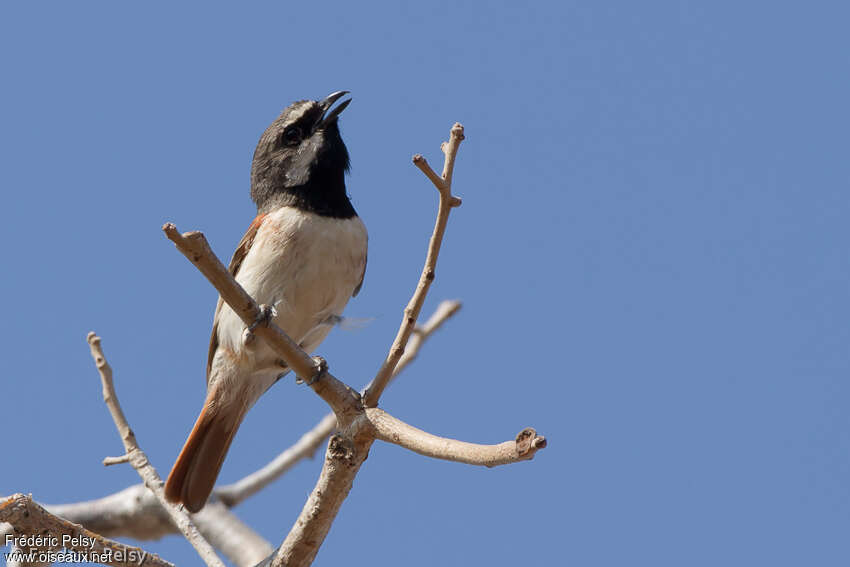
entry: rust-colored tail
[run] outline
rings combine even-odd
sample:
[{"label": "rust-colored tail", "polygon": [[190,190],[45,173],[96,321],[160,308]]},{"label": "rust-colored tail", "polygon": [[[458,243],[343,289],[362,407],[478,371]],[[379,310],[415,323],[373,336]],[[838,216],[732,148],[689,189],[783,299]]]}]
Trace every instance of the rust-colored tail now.
[{"label": "rust-colored tail", "polygon": [[211,493],[233,438],[245,414],[244,409],[232,406],[224,407],[215,403],[215,393],[211,391],[208,395],[203,408],[171,471],[165,484],[165,495],[168,500],[175,503],[182,503],[186,509],[194,513],[202,509]]}]

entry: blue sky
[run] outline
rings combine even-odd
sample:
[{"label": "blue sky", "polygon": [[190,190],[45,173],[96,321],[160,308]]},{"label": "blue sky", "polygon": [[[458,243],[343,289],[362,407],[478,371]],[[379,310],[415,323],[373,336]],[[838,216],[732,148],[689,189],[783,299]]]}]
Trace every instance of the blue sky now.
[{"label": "blue sky", "polygon": [[[340,124],[353,160],[348,189],[370,232],[369,265],[363,290],[346,314],[375,320],[359,331],[336,330],[320,349],[336,374],[358,388],[372,376],[391,341],[422,264],[436,204],[434,189],[409,162],[415,152],[439,163],[439,145],[455,120],[467,127],[454,178],[464,205],[453,213],[425,315],[443,298],[462,298],[465,308],[424,349],[421,358],[384,395],[382,407],[419,428],[472,441],[500,442],[533,425],[551,441],[533,462],[490,470],[425,459],[393,446],[376,444],[317,559],[317,565],[339,565],[356,548],[378,565],[847,565],[850,521],[850,297],[848,293],[850,84],[846,4],[835,2],[649,2],[577,3],[260,3],[226,7],[203,4],[29,3],[0,8],[3,86],[0,138],[4,264],[0,286],[5,312],[0,332],[5,456],[0,472],[0,493],[30,492],[41,502],[58,503],[98,497],[139,481],[130,467],[101,467],[101,457],[122,452],[85,343],[86,332],[97,330],[116,373],[117,391],[141,445],[165,476],[200,408],[214,291],[159,232],[163,221],[204,231],[219,256],[228,258],[254,214],[247,187],[251,155],[261,131],[290,102],[346,88],[354,97]],[[236,438],[220,479],[231,482],[261,465],[296,439],[327,410],[313,393],[289,380],[274,387],[252,411]],[[318,475],[320,460],[306,462],[236,511],[270,541],[281,542]],[[175,536],[142,545],[183,566],[200,563],[187,543]]]}]

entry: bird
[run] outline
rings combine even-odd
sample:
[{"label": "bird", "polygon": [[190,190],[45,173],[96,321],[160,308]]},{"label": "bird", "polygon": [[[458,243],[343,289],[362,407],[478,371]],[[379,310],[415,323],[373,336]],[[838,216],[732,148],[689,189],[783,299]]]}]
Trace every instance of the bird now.
[{"label": "bird", "polygon": [[[349,91],[337,91],[321,100],[300,100],[286,107],[261,135],[252,159],[250,193],[258,212],[236,249],[228,270],[254,300],[263,307],[265,318],[274,322],[309,354],[316,349],[339,319],[350,298],[357,295],[363,283],[367,260],[367,232],[346,191],[345,177],[350,167],[349,153],[340,135],[338,119],[352,98],[332,106]],[[202,509],[211,493],[233,438],[245,415],[263,393],[288,372],[287,364],[266,343],[257,339],[233,310],[219,298],[215,311],[207,361],[207,392],[203,407],[165,483],[165,498],[194,513]]]}]

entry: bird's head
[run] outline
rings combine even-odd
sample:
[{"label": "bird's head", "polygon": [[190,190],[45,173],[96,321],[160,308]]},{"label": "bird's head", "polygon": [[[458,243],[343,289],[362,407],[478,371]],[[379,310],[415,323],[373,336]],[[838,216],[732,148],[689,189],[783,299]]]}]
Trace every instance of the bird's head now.
[{"label": "bird's head", "polygon": [[354,212],[346,193],[344,177],[349,168],[349,154],[339,132],[338,117],[352,99],[347,99],[335,107],[332,105],[349,92],[340,90],[319,101],[306,100],[295,102],[285,109],[262,134],[254,154],[251,173],[251,195],[261,213],[279,206],[294,206],[326,216],[343,217],[353,216]]}]

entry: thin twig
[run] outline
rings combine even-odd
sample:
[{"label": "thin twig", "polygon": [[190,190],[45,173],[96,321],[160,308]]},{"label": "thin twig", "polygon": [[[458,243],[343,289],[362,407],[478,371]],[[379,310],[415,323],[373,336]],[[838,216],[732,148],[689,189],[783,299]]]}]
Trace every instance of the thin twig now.
[{"label": "thin twig", "polygon": [[[462,305],[460,301],[454,300],[445,300],[440,303],[435,311],[424,324],[420,326],[416,326],[402,356],[396,365],[390,380],[390,382],[396,378],[401,372],[405,368],[416,358],[423,342],[442,326],[445,321],[459,311]],[[371,388],[375,382],[374,378],[363,390],[367,390]]]},{"label": "thin twig", "polygon": [[460,143],[464,138],[463,126],[457,123],[452,127],[449,141],[441,146],[445,156],[443,175],[438,177],[422,155],[417,154],[412,161],[432,182],[439,191],[439,205],[434,229],[430,240],[425,262],[418,284],[404,312],[402,322],[388,354],[372,382],[362,394],[363,404],[367,407],[375,407],[388,383],[396,366],[403,355],[408,341],[414,329],[429,288],[435,276],[436,265],[451,209],[460,205],[462,201],[451,194],[454,162]]},{"label": "thin twig", "polygon": [[211,546],[198,531],[187,512],[165,499],[162,480],[155,469],[139,446],[118,401],[113,382],[112,370],[105,357],[101,345],[101,338],[91,331],[87,337],[91,353],[101,378],[104,400],[112,416],[125,448],[125,452],[129,457],[129,462],[138,473],[147,487],[152,491],[177,527],[199,554],[204,562],[211,567],[225,567]]},{"label": "thin twig", "polygon": [[103,466],[111,466],[119,464],[128,463],[130,459],[129,455],[125,454],[120,456],[114,457],[105,457],[103,460]]},{"label": "thin twig", "polygon": [[[48,564],[56,560],[55,553],[63,549],[74,553],[76,557],[65,556],[66,562],[90,562],[125,567],[129,565],[159,567],[175,567],[172,563],[164,560],[157,555],[148,553],[140,548],[131,546],[112,540],[52,514],[32,500],[31,495],[16,494],[0,502],[0,522],[7,522],[16,528],[12,541],[13,545],[22,556],[6,556],[9,563],[15,562],[21,565],[39,563]],[[29,558],[24,557],[29,553],[34,554]]]}]

